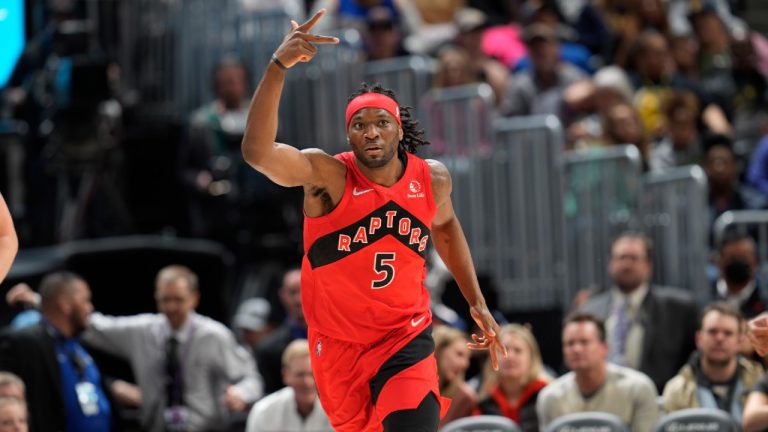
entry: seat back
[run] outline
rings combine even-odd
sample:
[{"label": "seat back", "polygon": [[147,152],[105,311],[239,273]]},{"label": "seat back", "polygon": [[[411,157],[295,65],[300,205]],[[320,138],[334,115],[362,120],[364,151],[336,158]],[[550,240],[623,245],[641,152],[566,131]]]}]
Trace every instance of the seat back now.
[{"label": "seat back", "polygon": [[516,423],[507,417],[491,415],[476,416],[461,418],[453,421],[445,425],[440,432],[523,432]]},{"label": "seat back", "polygon": [[545,432],[592,432],[596,431],[605,432],[629,432],[629,430],[622,420],[617,416],[613,414],[601,412],[579,412],[570,414],[557,418],[545,428]]},{"label": "seat back", "polygon": [[670,413],[661,417],[654,427],[653,432],[698,431],[737,432],[741,431],[740,425],[727,413],[720,410],[704,408],[691,408]]}]

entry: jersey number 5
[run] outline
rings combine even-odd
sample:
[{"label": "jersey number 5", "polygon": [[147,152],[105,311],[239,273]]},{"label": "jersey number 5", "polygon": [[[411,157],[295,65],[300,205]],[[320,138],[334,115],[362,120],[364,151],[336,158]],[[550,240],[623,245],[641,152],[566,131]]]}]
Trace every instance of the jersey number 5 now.
[{"label": "jersey number 5", "polygon": [[371,286],[372,289],[381,289],[387,287],[394,280],[395,274],[395,269],[392,263],[395,259],[395,252],[376,252],[374,259],[374,269],[379,279],[373,279]]}]

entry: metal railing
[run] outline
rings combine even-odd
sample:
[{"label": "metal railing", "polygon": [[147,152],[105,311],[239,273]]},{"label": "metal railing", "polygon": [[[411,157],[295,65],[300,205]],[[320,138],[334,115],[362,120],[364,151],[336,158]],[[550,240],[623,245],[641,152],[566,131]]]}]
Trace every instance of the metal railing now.
[{"label": "metal railing", "polygon": [[706,303],[711,297],[706,271],[708,255],[707,241],[709,230],[709,221],[706,174],[700,166],[687,166],[673,169],[663,173],[645,175],[640,205],[643,230],[650,236],[654,245],[653,268],[653,279],[655,283],[688,289],[693,292],[701,304]]},{"label": "metal railing", "polygon": [[491,157],[492,184],[482,189],[484,194],[491,194],[494,211],[492,237],[494,244],[490,269],[499,288],[499,305],[504,310],[545,309],[560,305],[567,278],[565,236],[565,222],[563,208],[563,178],[562,174],[563,136],[561,124],[554,115],[499,119],[494,125],[496,138]]},{"label": "metal railing", "polygon": [[609,285],[607,270],[607,259],[612,241],[621,232],[634,227],[641,187],[641,160],[639,151],[635,146],[627,145],[568,152],[564,156],[565,193],[564,210],[566,221],[567,248],[569,284],[567,297],[574,295],[579,289],[592,288],[601,289]]}]

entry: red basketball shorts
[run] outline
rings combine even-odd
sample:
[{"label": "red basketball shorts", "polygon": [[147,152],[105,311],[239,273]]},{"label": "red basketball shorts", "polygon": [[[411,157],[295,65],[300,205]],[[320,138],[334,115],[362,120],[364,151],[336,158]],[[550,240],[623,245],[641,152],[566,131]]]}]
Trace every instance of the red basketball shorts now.
[{"label": "red basketball shorts", "polygon": [[309,339],[313,372],[322,406],[336,432],[381,432],[383,420],[393,411],[415,409],[429,392],[433,392],[440,403],[442,419],[450,404],[450,400],[439,396],[438,375],[430,326],[416,335],[412,332],[394,331],[381,341],[371,345],[358,344],[331,338],[310,330]]}]

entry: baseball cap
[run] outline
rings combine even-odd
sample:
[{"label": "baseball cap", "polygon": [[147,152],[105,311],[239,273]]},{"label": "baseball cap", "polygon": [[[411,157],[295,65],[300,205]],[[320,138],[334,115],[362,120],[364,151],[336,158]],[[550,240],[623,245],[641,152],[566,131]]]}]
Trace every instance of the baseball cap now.
[{"label": "baseball cap", "polygon": [[378,29],[391,28],[396,25],[396,18],[393,13],[389,8],[382,6],[376,6],[369,10],[366,16],[366,23],[369,29]]},{"label": "baseball cap", "polygon": [[242,302],[239,307],[233,321],[234,327],[255,331],[263,330],[267,325],[271,309],[269,302],[262,298],[251,298]]},{"label": "baseball cap", "polygon": [[525,28],[523,35],[523,39],[526,44],[529,44],[536,40],[554,41],[558,41],[558,35],[555,29],[547,25],[539,23],[533,23]]},{"label": "baseball cap", "polygon": [[460,33],[465,33],[486,27],[487,23],[487,15],[479,9],[471,8],[464,8],[457,11],[454,16],[454,21],[456,26]]}]

